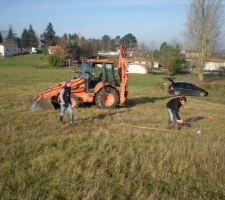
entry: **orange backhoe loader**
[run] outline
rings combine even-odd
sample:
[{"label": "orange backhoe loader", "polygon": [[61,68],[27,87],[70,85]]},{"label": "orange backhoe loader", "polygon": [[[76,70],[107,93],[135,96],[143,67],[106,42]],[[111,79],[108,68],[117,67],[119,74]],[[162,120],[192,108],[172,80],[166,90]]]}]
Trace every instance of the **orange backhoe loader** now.
[{"label": "orange backhoe loader", "polygon": [[[94,103],[99,108],[115,108],[119,106],[124,106],[126,102],[128,92],[127,88],[128,74],[126,59],[125,54],[125,46],[121,45],[119,53],[118,80],[116,78],[114,70],[114,61],[107,59],[81,59],[81,69],[79,73],[78,77],[70,80],[71,84],[71,89],[72,97],[71,101],[73,107],[78,107],[80,103],[86,102],[90,103]],[[30,98],[29,105],[30,109],[34,111],[38,109],[40,105],[39,102],[42,100],[49,100],[55,109],[59,108],[60,106],[59,94],[61,89],[65,86],[65,82],[61,82],[50,87],[46,90],[37,94]]]}]

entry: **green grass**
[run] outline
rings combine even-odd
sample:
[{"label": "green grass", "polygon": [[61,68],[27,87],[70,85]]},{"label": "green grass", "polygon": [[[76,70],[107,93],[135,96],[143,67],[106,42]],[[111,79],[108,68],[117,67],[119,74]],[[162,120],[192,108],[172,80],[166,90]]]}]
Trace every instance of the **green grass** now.
[{"label": "green grass", "polygon": [[[114,110],[99,110],[94,106],[78,108],[75,112],[75,127],[68,127],[68,116],[65,125],[58,124],[58,112],[51,110],[41,110],[34,113],[27,108],[27,100],[28,96],[44,89],[54,83],[67,79],[68,75],[68,69],[48,68],[43,55],[30,55],[3,59],[0,59],[0,83],[1,87],[0,94],[0,180],[0,199],[6,200],[11,199],[20,199],[24,200],[37,199],[138,199],[225,199],[225,178],[224,174],[225,168],[225,137],[224,133],[225,127],[225,105],[219,101],[217,96],[203,98],[189,97],[186,107],[180,110],[180,114],[185,118],[196,116],[201,116],[205,117],[210,114],[215,116],[215,120],[210,121],[206,118],[195,122],[191,128],[185,128],[179,133],[175,132],[135,128],[130,126],[145,127],[154,127],[160,129],[166,128],[167,122],[167,114],[165,108],[165,104],[171,96],[164,91],[159,90],[159,84],[163,76],[155,75],[130,75],[129,80],[129,94],[127,107]],[[195,76],[178,76],[178,79],[190,80],[198,84]],[[196,130],[202,130],[202,135],[196,134]]]},{"label": "green grass", "polygon": [[37,54],[35,55],[31,55],[17,56],[2,58],[0,58],[0,67],[34,67],[46,67],[48,65],[47,62],[47,56],[46,56],[42,54]]},{"label": "green grass", "polygon": [[160,88],[160,84],[164,81],[163,77],[165,76],[163,75],[144,75],[144,76],[140,74],[133,74],[129,76],[129,85],[130,87],[145,88],[149,88],[156,87]]}]

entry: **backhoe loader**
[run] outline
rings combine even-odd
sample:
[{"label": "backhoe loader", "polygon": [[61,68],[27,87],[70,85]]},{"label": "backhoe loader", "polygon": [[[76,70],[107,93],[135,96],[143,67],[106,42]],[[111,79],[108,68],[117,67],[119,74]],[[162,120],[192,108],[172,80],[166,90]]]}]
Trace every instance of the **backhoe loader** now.
[{"label": "backhoe loader", "polygon": [[[125,53],[125,46],[121,45],[119,52],[119,57],[118,70],[117,75],[115,75],[114,62],[109,59],[81,59],[81,68],[78,77],[74,78],[70,80],[71,84],[71,90],[72,96],[71,100],[72,104],[72,107],[78,107],[80,103],[88,102],[89,103],[95,103],[96,106],[101,109],[109,108],[116,108],[119,106],[124,106],[126,102],[128,92],[127,88],[128,74],[126,58]],[[59,95],[60,91],[65,85],[66,81],[50,86],[47,90],[38,93],[29,99],[29,106],[31,110],[36,111],[40,106],[40,100],[49,100],[52,106],[56,109],[60,107],[60,102]]]}]

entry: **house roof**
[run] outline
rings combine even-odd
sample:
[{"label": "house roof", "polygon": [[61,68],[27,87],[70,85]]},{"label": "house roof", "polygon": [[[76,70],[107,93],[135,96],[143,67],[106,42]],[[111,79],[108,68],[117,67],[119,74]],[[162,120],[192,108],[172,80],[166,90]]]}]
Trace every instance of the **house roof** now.
[{"label": "house roof", "polygon": [[58,50],[60,48],[57,44],[56,46],[49,46],[48,48],[49,54],[55,54]]}]

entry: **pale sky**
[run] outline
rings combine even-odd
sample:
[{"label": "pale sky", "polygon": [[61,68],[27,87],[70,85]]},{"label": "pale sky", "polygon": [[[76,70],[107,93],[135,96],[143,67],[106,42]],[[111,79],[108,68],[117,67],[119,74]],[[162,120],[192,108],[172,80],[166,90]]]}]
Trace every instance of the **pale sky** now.
[{"label": "pale sky", "polygon": [[38,0],[34,1],[30,0],[0,0],[0,30],[8,30],[10,24],[13,26],[15,32],[20,36],[24,28],[28,29],[30,24],[38,35],[42,34],[46,28],[49,22],[51,22],[57,35],[61,36],[65,33],[76,33],[87,38],[101,38],[104,34],[109,35],[112,39],[119,35],[122,37],[130,32],[136,37],[139,42],[143,42],[147,44],[154,42],[157,47],[161,42],[183,41],[183,33],[185,29],[186,12],[188,5],[188,0],[82,0]]}]

